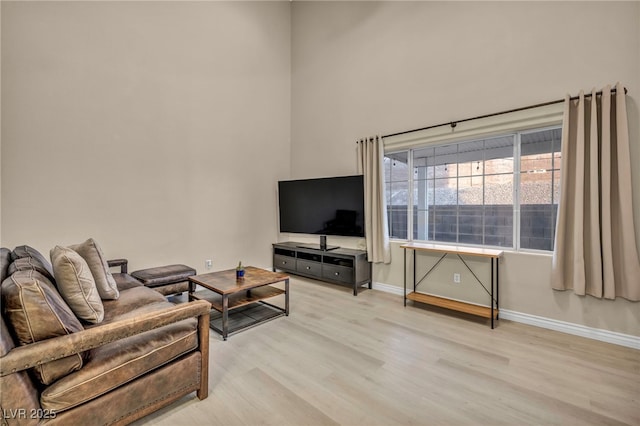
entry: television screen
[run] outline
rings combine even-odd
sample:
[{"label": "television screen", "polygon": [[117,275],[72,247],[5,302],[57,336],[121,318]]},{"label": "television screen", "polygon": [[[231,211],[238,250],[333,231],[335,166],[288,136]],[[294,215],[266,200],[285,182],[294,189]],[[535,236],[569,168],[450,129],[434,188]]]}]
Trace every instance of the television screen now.
[{"label": "television screen", "polygon": [[280,220],[280,232],[347,236],[364,237],[364,192],[362,175],[283,181],[278,181]]}]

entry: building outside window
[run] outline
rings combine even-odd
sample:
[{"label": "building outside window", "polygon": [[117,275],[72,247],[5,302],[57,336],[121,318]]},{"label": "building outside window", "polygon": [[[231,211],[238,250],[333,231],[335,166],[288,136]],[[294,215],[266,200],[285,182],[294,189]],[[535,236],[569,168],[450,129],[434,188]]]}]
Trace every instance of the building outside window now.
[{"label": "building outside window", "polygon": [[561,128],[557,126],[452,143],[433,144],[385,154],[385,184],[390,236],[397,239],[499,247],[518,249],[553,250],[554,235],[560,184],[560,150]]}]

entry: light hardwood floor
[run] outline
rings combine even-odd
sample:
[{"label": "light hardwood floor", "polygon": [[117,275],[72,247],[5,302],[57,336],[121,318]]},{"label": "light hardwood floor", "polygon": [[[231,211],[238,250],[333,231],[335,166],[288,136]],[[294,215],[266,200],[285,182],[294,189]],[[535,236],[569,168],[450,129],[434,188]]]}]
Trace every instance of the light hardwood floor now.
[{"label": "light hardwood floor", "polygon": [[491,330],[486,320],[412,304],[404,308],[401,297],[373,290],[364,290],[355,298],[349,288],[291,277],[291,314],[231,336],[225,343],[216,333],[211,333],[209,398],[200,402],[193,394],[139,421],[137,425],[579,425],[640,425],[640,351],[500,319],[496,329]]}]

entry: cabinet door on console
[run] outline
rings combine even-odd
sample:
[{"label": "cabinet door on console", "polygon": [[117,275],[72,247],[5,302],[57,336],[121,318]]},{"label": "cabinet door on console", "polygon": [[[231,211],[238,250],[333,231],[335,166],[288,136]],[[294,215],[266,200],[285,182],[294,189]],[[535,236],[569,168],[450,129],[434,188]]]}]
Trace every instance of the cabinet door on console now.
[{"label": "cabinet door on console", "polygon": [[323,272],[322,276],[326,279],[331,280],[342,282],[349,284],[353,283],[353,269],[345,267],[329,265],[330,264],[323,264]]},{"label": "cabinet door on console", "polygon": [[279,255],[274,255],[274,267],[276,268],[290,270],[296,270],[296,261],[295,257],[290,257]]},{"label": "cabinet door on console", "polygon": [[273,267],[280,269],[294,271],[296,270],[296,252],[293,250],[282,248],[274,247],[273,263]]},{"label": "cabinet door on console", "polygon": [[303,274],[316,276],[321,277],[321,264],[317,262],[301,260],[298,260],[296,269],[299,273]]},{"label": "cabinet door on console", "polygon": [[311,275],[315,277],[321,277],[322,256],[318,253],[307,252],[301,251],[297,251],[297,257],[296,270],[301,274],[307,275]]},{"label": "cabinet door on console", "polygon": [[327,279],[347,283],[352,283],[354,278],[353,262],[353,258],[345,258],[337,256],[327,256],[324,256],[323,277]]}]

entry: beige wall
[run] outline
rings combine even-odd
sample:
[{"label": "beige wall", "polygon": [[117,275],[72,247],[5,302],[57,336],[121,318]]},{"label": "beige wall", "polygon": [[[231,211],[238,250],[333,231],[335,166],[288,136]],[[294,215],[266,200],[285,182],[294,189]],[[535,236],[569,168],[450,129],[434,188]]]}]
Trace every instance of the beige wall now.
[{"label": "beige wall", "polygon": [[[355,173],[355,138],[378,133],[386,134],[562,98],[566,94],[619,81],[629,88],[628,102],[632,146],[636,234],[640,246],[640,94],[640,3],[586,2],[499,2],[495,3],[475,2],[293,2],[292,34],[292,175],[300,178]],[[551,259],[546,255],[507,253],[501,263],[501,308],[638,336],[640,332],[640,310],[637,305],[624,300],[608,301],[578,297],[569,292],[552,292],[549,282]],[[374,280],[380,283],[403,286],[402,251],[394,242],[392,265],[374,267]],[[434,292],[456,297],[464,286],[453,286],[449,278],[460,266],[446,264]],[[361,245],[361,240],[343,240],[341,245]],[[469,287],[470,299],[484,297]],[[422,268],[430,262],[424,258]]]},{"label": "beige wall", "polygon": [[[239,260],[265,267],[270,264],[270,244],[277,239],[299,238],[277,234],[276,187],[277,179],[355,174],[355,139],[365,135],[394,132],[560,98],[566,93],[621,81],[628,87],[633,160],[640,159],[640,3],[594,3],[283,2],[1,2],[2,40],[1,245],[6,246],[28,243],[46,253],[55,244],[73,244],[93,235],[110,257],[129,257],[132,269],[167,263],[188,263],[202,271],[204,259],[213,258],[214,268],[231,267]],[[507,253],[502,264],[502,308],[640,336],[638,305],[621,300],[602,301],[549,290],[549,256]],[[393,265],[374,268],[376,282],[402,287],[402,252],[394,242]],[[636,221],[640,223],[640,171],[635,160],[633,169]],[[336,238],[330,243],[362,248],[362,239]]]},{"label": "beige wall", "polygon": [[234,267],[240,259],[247,264],[270,265],[271,244],[277,237],[276,204],[276,181],[290,175],[290,5],[286,2],[2,2],[2,246],[28,243],[47,254],[54,245],[77,243],[91,236],[98,240],[109,257],[128,257],[132,269],[170,263],[186,263],[203,271],[205,259],[213,259],[214,269]]}]

